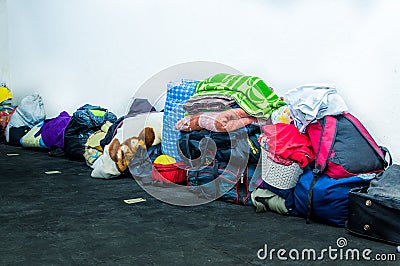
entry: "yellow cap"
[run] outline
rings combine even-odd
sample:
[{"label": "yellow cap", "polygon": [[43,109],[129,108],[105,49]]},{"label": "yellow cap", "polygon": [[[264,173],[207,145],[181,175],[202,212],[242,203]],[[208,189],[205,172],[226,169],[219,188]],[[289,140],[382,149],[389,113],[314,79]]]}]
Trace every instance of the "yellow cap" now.
[{"label": "yellow cap", "polygon": [[12,94],[10,90],[8,88],[1,86],[0,89],[0,103],[1,103],[6,100],[11,99],[12,99]]},{"label": "yellow cap", "polygon": [[168,164],[172,164],[176,163],[176,162],[175,158],[172,157],[168,155],[164,155],[164,154],[159,156],[155,159],[154,163],[157,164],[161,164],[165,165]]}]

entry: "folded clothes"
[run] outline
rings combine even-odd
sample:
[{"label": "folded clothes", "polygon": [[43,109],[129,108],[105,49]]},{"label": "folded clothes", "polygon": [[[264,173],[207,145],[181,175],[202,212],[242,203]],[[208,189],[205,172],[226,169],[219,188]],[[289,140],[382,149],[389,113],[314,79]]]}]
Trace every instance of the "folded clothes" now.
[{"label": "folded clothes", "polygon": [[266,120],[262,119],[259,119],[248,114],[241,108],[237,108],[219,112],[205,112],[193,115],[189,115],[185,117],[176,123],[175,129],[183,131],[191,131],[205,129],[210,131],[219,132],[228,132],[236,130],[245,126],[249,124],[257,123],[258,124],[267,124]]},{"label": "folded clothes", "polygon": [[186,116],[180,120],[175,124],[175,129],[178,130],[188,132],[202,129],[199,125],[199,120],[200,114],[196,114],[194,115],[190,115]]},{"label": "folded clothes", "polygon": [[223,111],[231,108],[236,103],[234,99],[228,95],[218,94],[210,94],[206,95],[201,95],[193,96],[185,102],[185,103],[182,107],[189,115],[198,114],[196,113],[211,111]]},{"label": "folded clothes", "polygon": [[268,119],[273,111],[287,104],[279,98],[271,88],[266,85],[262,79],[253,76],[233,75],[222,73],[220,73],[202,81],[197,84],[194,96],[203,95],[218,94],[227,95],[235,99],[236,103],[249,114],[253,116]]}]

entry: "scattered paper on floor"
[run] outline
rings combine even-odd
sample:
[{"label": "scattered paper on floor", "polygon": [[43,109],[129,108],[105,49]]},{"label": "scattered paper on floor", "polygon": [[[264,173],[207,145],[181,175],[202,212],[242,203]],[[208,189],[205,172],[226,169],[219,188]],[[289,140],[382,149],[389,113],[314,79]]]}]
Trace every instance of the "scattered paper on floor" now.
[{"label": "scattered paper on floor", "polygon": [[60,174],[61,172],[62,171],[55,170],[53,171],[46,171],[45,174]]},{"label": "scattered paper on floor", "polygon": [[123,201],[128,204],[133,204],[143,202],[147,201],[145,200],[147,199],[139,198],[136,198],[132,199],[127,199]]}]

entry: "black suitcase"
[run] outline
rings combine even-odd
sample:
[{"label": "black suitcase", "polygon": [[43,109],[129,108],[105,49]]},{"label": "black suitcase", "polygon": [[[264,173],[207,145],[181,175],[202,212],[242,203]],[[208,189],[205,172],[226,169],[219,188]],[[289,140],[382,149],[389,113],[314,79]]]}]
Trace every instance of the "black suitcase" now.
[{"label": "black suitcase", "polygon": [[400,199],[389,197],[371,195],[367,193],[367,187],[359,188],[352,189],[349,193],[349,215],[347,223],[347,229],[350,233],[375,240],[377,240],[396,245],[400,245]]}]

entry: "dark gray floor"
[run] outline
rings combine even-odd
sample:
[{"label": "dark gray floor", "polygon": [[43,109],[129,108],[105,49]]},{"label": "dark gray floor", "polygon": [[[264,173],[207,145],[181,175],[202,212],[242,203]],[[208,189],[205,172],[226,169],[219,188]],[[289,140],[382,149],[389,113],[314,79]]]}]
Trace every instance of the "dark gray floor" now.
[{"label": "dark gray floor", "polygon": [[[323,249],[336,248],[338,256],[340,250],[355,249],[361,251],[368,248],[372,250],[370,257],[380,254],[395,254],[397,262],[386,262],[390,265],[398,265],[400,257],[393,246],[356,237],[348,234],[344,228],[337,228],[315,223],[306,224],[303,218],[287,217],[272,213],[257,214],[252,207],[246,207],[218,201],[195,207],[180,207],[164,203],[149,195],[130,177],[111,180],[90,179],[90,169],[84,163],[61,158],[49,157],[46,152],[14,147],[0,144],[0,203],[0,265],[242,265],[253,264],[257,265],[272,264],[300,265],[310,261],[293,260],[288,257],[289,250],[315,249],[318,253]],[[257,256],[257,251],[266,245],[269,253],[272,249],[283,249],[287,251],[288,262],[280,261],[275,252],[272,261],[269,257],[261,261]],[[326,253],[323,260],[317,263],[328,265],[364,265],[366,261],[332,259]],[[146,202],[128,205],[123,200],[140,197],[145,198]],[[342,236],[348,241],[345,248],[339,249],[335,241]],[[44,171],[60,170],[62,173],[49,175]],[[371,265],[384,264],[374,260]]]}]

